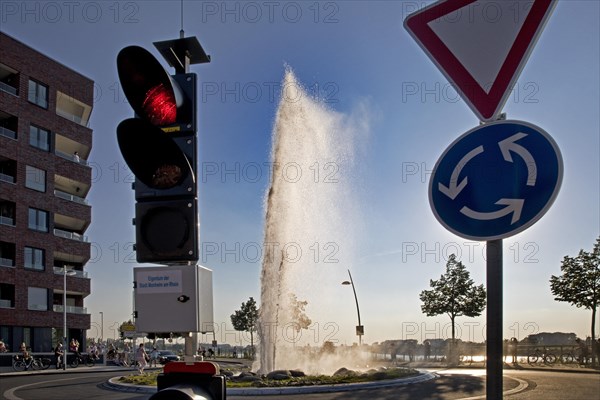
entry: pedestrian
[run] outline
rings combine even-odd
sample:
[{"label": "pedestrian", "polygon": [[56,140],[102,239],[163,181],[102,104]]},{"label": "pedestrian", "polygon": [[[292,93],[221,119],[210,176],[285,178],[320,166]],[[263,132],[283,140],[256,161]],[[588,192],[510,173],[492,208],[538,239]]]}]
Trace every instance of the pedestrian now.
[{"label": "pedestrian", "polygon": [[62,342],[58,342],[57,346],[55,347],[54,352],[56,359],[56,369],[60,369],[62,368],[64,363],[63,359],[64,355],[64,351]]},{"label": "pedestrian", "polygon": [[75,151],[73,157],[75,162],[79,163],[80,162],[80,158],[78,153],[79,152]]},{"label": "pedestrian", "polygon": [[588,356],[589,356],[588,348],[587,344],[583,341],[577,337],[576,342],[578,346],[580,354],[579,355],[579,364],[584,366],[586,364]]},{"label": "pedestrian", "polygon": [[153,347],[153,348],[150,354],[150,366],[151,368],[153,364],[155,368],[157,366],[160,354],[156,347]]},{"label": "pedestrian", "polygon": [[143,370],[147,365],[147,358],[148,356],[145,350],[144,345],[145,344],[141,343],[136,351],[136,360],[138,364],[138,370],[140,374],[143,374]]},{"label": "pedestrian", "polygon": [[0,353],[3,353],[8,351],[5,344],[1,338],[0,340]]}]

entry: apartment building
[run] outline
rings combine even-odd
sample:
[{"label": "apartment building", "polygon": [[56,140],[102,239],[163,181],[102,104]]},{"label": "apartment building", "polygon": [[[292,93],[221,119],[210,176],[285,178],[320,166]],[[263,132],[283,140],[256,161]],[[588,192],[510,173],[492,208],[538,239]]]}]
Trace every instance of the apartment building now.
[{"label": "apartment building", "polygon": [[34,351],[49,351],[63,335],[64,318],[66,310],[67,334],[85,344],[86,330],[90,328],[90,314],[86,311],[84,300],[90,293],[90,281],[84,268],[90,257],[90,243],[85,233],[91,222],[91,206],[86,198],[91,188],[92,171],[87,161],[92,148],[92,131],[88,126],[93,103],[93,81],[10,36],[0,32],[0,337],[14,352],[23,341]]}]

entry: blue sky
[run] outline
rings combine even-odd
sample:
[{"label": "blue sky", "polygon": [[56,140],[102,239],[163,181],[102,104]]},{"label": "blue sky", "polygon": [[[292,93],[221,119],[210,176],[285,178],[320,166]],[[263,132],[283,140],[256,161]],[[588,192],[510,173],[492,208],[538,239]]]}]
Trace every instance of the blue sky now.
[{"label": "blue sky", "polygon": [[[218,341],[236,341],[228,316],[251,296],[260,298],[260,261],[242,249],[263,241],[265,192],[268,188],[272,130],[285,68],[288,64],[309,93],[323,100],[329,109],[352,116],[360,109],[368,115],[368,133],[357,142],[352,182],[357,211],[349,215],[345,226],[355,237],[353,249],[340,249],[340,260],[353,260],[326,265],[340,279],[322,283],[321,290],[337,300],[328,305],[309,303],[307,312],[316,324],[311,334],[348,343],[354,342],[355,308],[350,288],[338,284],[352,271],[358,295],[367,343],[393,338],[416,339],[446,334],[447,317],[427,318],[420,311],[419,293],[443,273],[448,253],[457,253],[478,284],[485,281],[484,243],[461,238],[444,229],[435,218],[428,204],[428,184],[435,162],[450,143],[478,124],[477,118],[449,86],[447,81],[403,28],[403,21],[409,12],[430,2],[397,1],[245,2],[184,1],[184,27],[186,36],[197,36],[213,62],[191,67],[199,76],[199,176],[200,230],[203,265],[213,269],[215,322],[219,325]],[[600,28],[600,2],[567,0],[559,2],[504,108],[510,119],[524,120],[545,129],[559,145],[564,161],[564,181],[555,203],[541,220],[525,231],[504,240],[504,330],[507,337],[547,331],[571,331],[582,337],[589,333],[591,312],[554,301],[549,289],[549,276],[560,273],[560,263],[564,255],[576,255],[581,247],[589,251],[600,232]],[[94,325],[100,322],[99,311],[104,313],[104,337],[112,337],[115,325],[131,315],[134,228],[129,224],[134,214],[134,195],[130,188],[131,176],[118,150],[115,131],[119,122],[132,114],[117,81],[116,56],[121,48],[134,44],[144,47],[161,59],[151,42],[179,37],[180,1],[2,2],[1,30],[95,81],[95,100],[90,125],[94,133],[92,156],[94,183],[89,199],[93,206],[93,220],[87,234],[93,243],[93,257],[87,268],[92,280],[92,294],[85,300]],[[483,340],[485,318],[459,319],[464,339]]]}]

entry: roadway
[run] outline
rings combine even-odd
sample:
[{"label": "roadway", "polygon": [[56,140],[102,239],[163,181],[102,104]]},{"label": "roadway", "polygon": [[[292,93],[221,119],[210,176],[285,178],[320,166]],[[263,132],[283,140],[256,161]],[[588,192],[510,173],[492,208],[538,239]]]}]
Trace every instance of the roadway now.
[{"label": "roadway", "polygon": [[[7,400],[59,400],[70,399],[145,400],[149,398],[148,394],[115,391],[106,389],[105,382],[110,378],[118,375],[120,371],[97,371],[90,369],[84,373],[30,374],[21,375],[3,374],[0,378],[0,395]],[[434,400],[485,399],[485,370],[477,369],[431,369],[440,375],[437,379],[405,386],[333,393],[261,396],[252,396],[251,399],[287,400],[312,399],[317,400],[365,399],[384,400],[426,399]],[[512,390],[518,392],[506,397],[512,400],[578,400],[597,399],[600,392],[600,374],[527,370],[505,370],[504,391]],[[248,397],[227,395],[230,400],[248,399]],[[121,373],[131,373],[127,369]]]}]

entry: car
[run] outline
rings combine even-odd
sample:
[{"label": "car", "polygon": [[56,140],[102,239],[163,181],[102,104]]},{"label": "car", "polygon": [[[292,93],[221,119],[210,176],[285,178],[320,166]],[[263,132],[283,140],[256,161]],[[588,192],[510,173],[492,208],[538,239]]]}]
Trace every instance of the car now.
[{"label": "car", "polygon": [[164,365],[172,361],[179,361],[180,357],[172,351],[164,350],[160,350],[159,353],[158,359],[161,364]]}]

